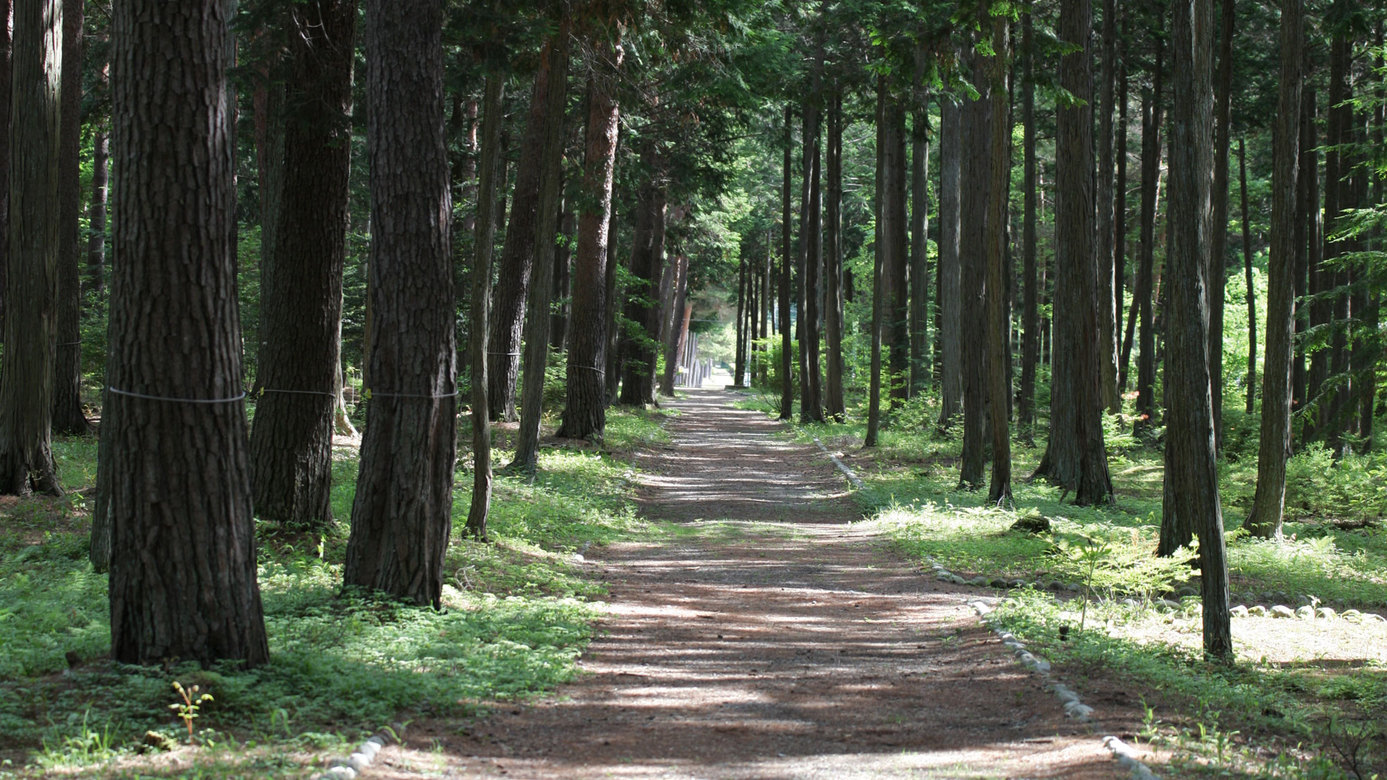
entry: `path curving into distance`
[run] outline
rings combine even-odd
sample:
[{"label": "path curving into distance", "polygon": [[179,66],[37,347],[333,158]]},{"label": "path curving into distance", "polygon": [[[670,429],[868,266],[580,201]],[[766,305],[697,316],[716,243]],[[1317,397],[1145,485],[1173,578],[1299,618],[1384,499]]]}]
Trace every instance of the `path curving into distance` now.
[{"label": "path curving into distance", "polygon": [[[730,407],[740,397],[725,391],[691,391],[671,404],[679,413],[667,423],[673,442],[643,456],[642,514],[653,520],[678,524],[675,533],[659,542],[624,543],[590,551],[589,558],[609,585],[609,610],[581,663],[583,675],[543,701],[503,706],[461,735],[409,732],[409,746],[387,748],[365,777],[652,778],[987,778],[1040,777],[1109,778],[1123,776],[1091,725],[1068,720],[1054,696],[1008,652],[966,603],[985,591],[940,582],[892,553],[859,517],[843,477],[817,447],[789,442],[781,425],[762,414]],[[1105,713],[1100,705],[1094,717],[1107,728],[1130,722],[1131,712]]]}]

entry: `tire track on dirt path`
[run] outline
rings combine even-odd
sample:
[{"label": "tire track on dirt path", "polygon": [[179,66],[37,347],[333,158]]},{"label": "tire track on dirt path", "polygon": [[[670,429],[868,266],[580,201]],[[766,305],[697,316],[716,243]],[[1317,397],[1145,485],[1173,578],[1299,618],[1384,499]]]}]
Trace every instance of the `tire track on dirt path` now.
[{"label": "tire track on dirt path", "polygon": [[736,395],[699,390],[672,404],[679,412],[668,424],[673,442],[643,456],[642,512],[651,519],[679,524],[676,534],[658,542],[621,543],[589,552],[609,586],[609,610],[582,661],[583,676],[543,702],[503,706],[462,735],[410,732],[410,745],[434,744],[435,750],[388,747],[368,777],[649,778],[1055,777],[1112,778],[1121,774],[1089,726],[1066,719],[1052,695],[1012,657],[966,604],[978,591],[938,582],[896,556],[862,523],[841,475],[814,446],[789,442],[779,424],[758,413],[729,408]]}]

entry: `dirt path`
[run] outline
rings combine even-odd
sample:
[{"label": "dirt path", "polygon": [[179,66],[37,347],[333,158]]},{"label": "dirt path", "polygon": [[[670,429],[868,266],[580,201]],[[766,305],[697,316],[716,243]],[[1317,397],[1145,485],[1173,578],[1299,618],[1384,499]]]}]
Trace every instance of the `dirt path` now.
[{"label": "dirt path", "polygon": [[583,676],[542,703],[502,708],[464,734],[410,732],[410,749],[388,747],[367,776],[385,778],[444,777],[579,778],[1119,777],[1093,729],[1065,718],[1056,699],[1008,653],[965,603],[980,591],[941,584],[893,555],[857,519],[842,477],[816,448],[789,443],[763,414],[730,409],[731,394],[704,390],[676,403],[672,444],[644,458],[643,512],[652,519],[680,523],[682,532],[660,544],[617,544],[589,555],[610,585],[610,611],[582,662]]}]

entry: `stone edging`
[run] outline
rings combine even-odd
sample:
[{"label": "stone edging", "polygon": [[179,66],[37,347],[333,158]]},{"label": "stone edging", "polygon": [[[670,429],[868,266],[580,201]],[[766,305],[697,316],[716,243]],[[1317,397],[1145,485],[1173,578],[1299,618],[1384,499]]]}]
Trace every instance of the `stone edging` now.
[{"label": "stone edging", "polygon": [[396,723],[383,733],[375,735],[366,740],[348,758],[335,760],[332,767],[324,772],[313,776],[314,780],[354,780],[370,766],[379,752],[390,738],[402,743],[405,727],[404,723]]},{"label": "stone edging", "polygon": [[829,451],[822,443],[818,437],[814,437],[813,441],[823,453],[829,457],[834,464],[846,477],[851,486],[855,489],[859,490],[863,488],[863,482],[840,458]]}]

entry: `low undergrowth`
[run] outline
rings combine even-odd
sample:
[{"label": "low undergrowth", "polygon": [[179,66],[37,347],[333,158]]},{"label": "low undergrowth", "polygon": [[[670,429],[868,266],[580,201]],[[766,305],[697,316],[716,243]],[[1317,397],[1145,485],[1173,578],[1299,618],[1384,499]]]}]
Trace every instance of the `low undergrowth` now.
[{"label": "low undergrowth", "polygon": [[[995,618],[1053,664],[1065,681],[1124,688],[1147,709],[1141,738],[1160,747],[1163,776],[1330,778],[1387,777],[1387,627],[1368,619],[1291,620],[1253,615],[1233,619],[1236,663],[1224,667],[1202,659],[1197,580],[1188,562],[1193,550],[1172,560],[1156,559],[1163,477],[1159,429],[1133,436],[1131,417],[1107,416],[1105,438],[1116,498],[1110,507],[1077,507],[1055,486],[1028,479],[1043,453],[1044,431],[1020,432],[1012,443],[1013,502],[1003,507],[988,506],[985,493],[959,489],[959,432],[941,432],[931,403],[912,401],[888,414],[876,449],[863,449],[863,414],[846,424],[795,424],[792,436],[818,439],[841,454],[866,482],[858,495],[865,516],[878,523],[905,555],[938,563],[960,577],[1024,581],[1029,587],[1015,590]],[[1255,419],[1236,410],[1226,415],[1228,448],[1219,469],[1234,604],[1308,606],[1387,614],[1387,456],[1373,454],[1335,459],[1312,447],[1292,458],[1288,471],[1286,539],[1278,541],[1251,540],[1240,530],[1255,491]],[[1049,531],[1029,533],[1011,527],[1021,519],[1048,521]],[[771,412],[773,399],[762,397],[746,403]]]},{"label": "low undergrowth", "polygon": [[[0,777],[65,776],[138,777],[301,777],[322,769],[324,758],[343,755],[363,736],[414,718],[468,718],[495,702],[530,697],[572,677],[599,608],[591,601],[602,589],[583,569],[581,551],[646,529],[634,513],[632,448],[660,440],[663,435],[657,414],[614,412],[605,449],[552,447],[542,450],[536,478],[497,474],[488,545],[464,538],[462,528],[470,498],[470,460],[460,457],[442,610],[414,608],[340,587],[357,462],[354,449],[336,450],[334,512],[340,519],[328,533],[313,535],[261,527],[259,579],[271,649],[271,663],[251,671],[169,663],[158,667],[129,667],[110,661],[106,576],[94,573],[86,560],[91,491],[95,476],[95,441],[86,438],[56,442],[67,497],[0,502]],[[183,700],[172,684],[176,682],[197,695]],[[497,451],[496,463],[506,464],[508,452]]]}]

